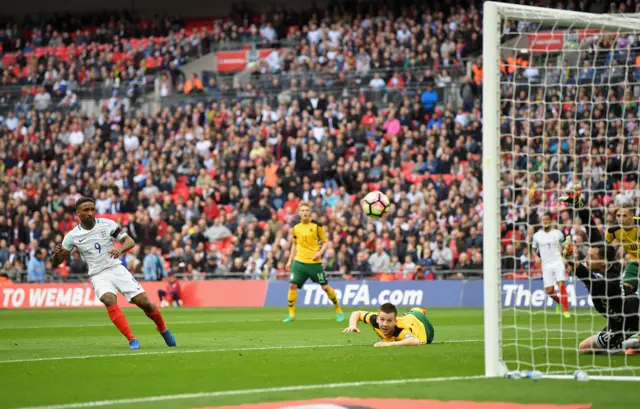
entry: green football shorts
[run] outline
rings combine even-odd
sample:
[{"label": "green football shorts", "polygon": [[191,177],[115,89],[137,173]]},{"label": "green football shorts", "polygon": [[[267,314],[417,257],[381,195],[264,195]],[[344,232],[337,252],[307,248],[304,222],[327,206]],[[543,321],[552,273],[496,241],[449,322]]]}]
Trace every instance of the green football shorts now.
[{"label": "green football shorts", "polygon": [[315,283],[322,285],[328,284],[324,270],[321,263],[305,263],[294,260],[291,267],[289,282],[295,284],[301,289],[305,282],[309,279]]},{"label": "green football shorts", "polygon": [[416,318],[422,322],[425,327],[426,332],[427,336],[427,344],[431,344],[433,341],[435,333],[434,332],[434,328],[427,316],[421,312],[417,311],[411,311],[406,314],[409,314],[415,316]]}]

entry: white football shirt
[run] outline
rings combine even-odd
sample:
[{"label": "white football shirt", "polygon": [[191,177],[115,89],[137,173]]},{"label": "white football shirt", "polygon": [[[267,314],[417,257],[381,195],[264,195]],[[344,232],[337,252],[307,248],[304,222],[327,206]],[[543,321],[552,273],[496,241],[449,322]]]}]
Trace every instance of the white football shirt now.
[{"label": "white football shirt", "polygon": [[122,265],[121,260],[112,258],[108,252],[114,248],[114,239],[120,241],[127,235],[116,223],[109,219],[97,218],[94,227],[90,230],[85,230],[81,225],[77,225],[74,229],[67,233],[63,239],[62,246],[65,250],[72,251],[75,246],[88,265],[89,277],[101,272],[106,269],[117,266]]},{"label": "white football shirt", "polygon": [[562,262],[562,242],[564,242],[565,238],[564,234],[560,231],[556,229],[551,229],[548,233],[542,229],[533,234],[532,247],[539,250],[540,257],[543,265],[549,263],[558,262]]}]

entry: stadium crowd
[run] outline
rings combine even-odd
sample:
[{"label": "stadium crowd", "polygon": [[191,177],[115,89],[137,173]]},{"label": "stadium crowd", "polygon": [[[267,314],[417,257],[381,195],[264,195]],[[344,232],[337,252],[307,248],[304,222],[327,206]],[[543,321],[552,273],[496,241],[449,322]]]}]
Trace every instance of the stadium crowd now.
[{"label": "stadium crowd", "polygon": [[[392,21],[387,12],[359,19],[313,22],[288,34],[300,42],[294,54],[282,50],[279,72],[360,70],[363,57],[369,68],[393,67],[386,71],[376,71],[368,85],[382,92],[396,91],[396,100],[368,101],[357,95],[341,98],[306,83],[272,105],[255,97],[250,104],[222,95],[196,97],[150,112],[131,108],[128,95],[112,94],[97,115],[45,104],[22,105],[7,113],[0,125],[0,155],[2,163],[0,194],[0,260],[2,271],[12,279],[34,281],[79,278],[86,272],[86,263],[75,253],[65,267],[52,272],[48,256],[74,224],[73,202],[83,195],[96,198],[97,212],[122,224],[139,245],[122,259],[133,272],[147,280],[161,279],[170,271],[190,279],[242,277],[248,279],[288,278],[284,266],[290,246],[288,227],[301,200],[311,202],[314,218],[326,227],[331,244],[324,257],[325,269],[348,279],[362,277],[401,279],[463,278],[474,277],[482,266],[481,81],[481,60],[474,61],[473,76],[441,81],[451,62],[475,56],[481,43],[480,16],[473,5],[440,12],[422,13],[415,8],[403,9],[404,20]],[[503,79],[517,78],[517,87],[502,86],[502,224],[503,268],[514,272],[537,265],[525,244],[542,211],[557,211],[561,227],[581,242],[580,228],[560,206],[557,196],[576,179],[593,193],[589,199],[601,209],[620,188],[637,198],[638,155],[640,134],[638,37],[597,37],[576,63],[562,69],[532,60],[526,64],[504,65]],[[394,204],[387,219],[374,222],[363,216],[358,201],[366,192],[376,189],[386,192]],[[411,93],[393,88],[407,79],[408,66],[425,67]],[[260,81],[271,62],[260,63],[251,81],[258,92],[277,78]],[[446,102],[435,89],[449,87],[455,82],[460,93]],[[271,24],[279,34],[283,21],[279,16],[273,23],[261,22],[262,34]],[[615,61],[614,66],[631,66],[633,70],[612,70],[607,61]],[[318,27],[327,34],[313,40]],[[299,84],[285,83],[283,91]],[[329,33],[341,32],[337,41]]]}]

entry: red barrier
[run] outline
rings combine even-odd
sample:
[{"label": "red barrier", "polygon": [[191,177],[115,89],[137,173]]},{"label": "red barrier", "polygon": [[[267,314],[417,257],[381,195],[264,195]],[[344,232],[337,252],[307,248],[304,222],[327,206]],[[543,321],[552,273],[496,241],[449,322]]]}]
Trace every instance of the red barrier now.
[{"label": "red barrier", "polygon": [[246,51],[227,51],[223,52],[217,52],[217,68],[218,72],[226,72],[243,70],[246,66],[247,62]]},{"label": "red barrier", "polygon": [[560,31],[545,31],[528,34],[529,50],[532,52],[536,52],[559,51],[563,49],[575,49],[579,47],[582,40],[608,34],[613,40],[617,37],[616,33],[604,31],[597,29],[578,29],[580,30]]},{"label": "red barrier", "polygon": [[560,31],[555,32],[545,32],[531,33],[528,35],[529,45],[529,50],[533,52],[537,52],[556,51],[562,50],[564,46],[564,32]]},{"label": "red barrier", "polygon": [[[0,286],[0,309],[57,308],[78,308],[101,307],[102,303],[97,299],[90,284],[64,284],[20,284]],[[262,307],[265,301],[267,286],[266,281],[254,281],[229,280],[225,281],[194,281],[181,283],[183,302],[184,307]],[[162,282],[141,282],[152,303],[159,303],[157,291],[166,288],[166,284]],[[118,295],[118,304],[122,307],[132,307],[122,295]]]},{"label": "red barrier", "polygon": [[249,63],[256,62],[261,59],[268,57],[273,50],[271,49],[260,49],[258,50],[225,51],[218,52],[216,55],[217,61],[217,72],[223,72],[240,71],[244,70]]}]

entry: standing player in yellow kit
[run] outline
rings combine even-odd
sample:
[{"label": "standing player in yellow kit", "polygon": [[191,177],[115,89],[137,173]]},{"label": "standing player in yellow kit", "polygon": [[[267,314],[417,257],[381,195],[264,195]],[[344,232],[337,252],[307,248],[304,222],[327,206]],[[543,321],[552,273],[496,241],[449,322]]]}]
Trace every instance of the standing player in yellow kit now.
[{"label": "standing player in yellow kit", "polygon": [[288,292],[288,304],[289,314],[282,322],[290,322],[294,320],[298,291],[309,278],[320,285],[334,305],[336,312],[336,320],[340,322],[344,321],[344,314],[337,299],[335,291],[328,283],[321,263],[322,257],[328,245],[324,229],[322,225],[311,219],[311,209],[308,203],[304,202],[299,205],[300,221],[293,224],[291,232],[293,237],[290,255],[285,268],[290,271],[290,284]]},{"label": "standing player in yellow kit", "polygon": [[[621,195],[615,198],[615,215],[616,224],[607,228],[605,232],[605,239],[607,243],[612,243],[616,242],[622,246],[629,256],[629,260],[622,275],[622,279],[623,285],[635,292],[638,288],[638,278],[640,262],[640,229],[638,226],[638,218],[634,216],[634,208],[632,200]],[[581,187],[577,185],[573,185],[565,190],[566,195],[559,198],[562,202],[572,203],[576,210],[580,210],[584,208],[584,198],[581,191]]]},{"label": "standing player in yellow kit", "polygon": [[637,220],[634,217],[634,209],[631,203],[624,203],[616,207],[615,216],[617,225],[607,228],[605,235],[606,241],[610,243],[616,241],[621,244],[629,256],[629,260],[622,275],[623,284],[635,292],[638,288],[638,279],[640,256],[640,231]]}]

